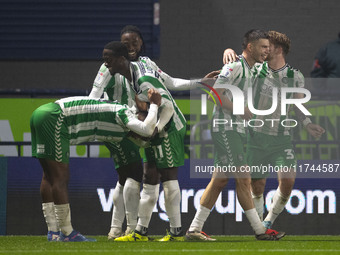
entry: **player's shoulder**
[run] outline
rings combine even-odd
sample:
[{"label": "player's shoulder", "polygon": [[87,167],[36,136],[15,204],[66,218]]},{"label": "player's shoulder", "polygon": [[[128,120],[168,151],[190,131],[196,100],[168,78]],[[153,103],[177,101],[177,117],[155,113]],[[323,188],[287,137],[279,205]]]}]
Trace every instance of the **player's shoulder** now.
[{"label": "player's shoulder", "polygon": [[139,58],[139,62],[140,61],[146,65],[150,67],[154,70],[156,71],[160,71],[160,70],[157,64],[152,60],[150,58],[146,56],[140,56]]},{"label": "player's shoulder", "polygon": [[98,85],[99,84],[100,84],[109,77],[111,77],[111,75],[108,68],[106,67],[104,63],[100,66],[100,67],[96,77],[94,83]]},{"label": "player's shoulder", "polygon": [[145,75],[150,76],[154,76],[155,70],[153,63],[151,60],[145,61],[140,59],[137,61],[131,62],[132,66],[134,71],[136,71],[138,77],[145,76]]},{"label": "player's shoulder", "polygon": [[100,67],[99,70],[99,72],[106,73],[104,72],[109,72],[108,68],[106,66],[104,62]]},{"label": "player's shoulder", "polygon": [[294,67],[287,63],[287,68],[295,72],[300,72],[300,70]]},{"label": "player's shoulder", "polygon": [[287,64],[286,68],[290,71],[295,73],[293,74],[299,77],[302,77],[303,79],[304,76],[300,70],[288,64]]},{"label": "player's shoulder", "polygon": [[143,62],[147,62],[152,61],[148,56],[139,56],[138,60]]},{"label": "player's shoulder", "polygon": [[145,56],[140,56],[138,60],[140,62],[146,65],[147,65],[151,66],[156,65],[154,61],[152,61],[149,57]]},{"label": "player's shoulder", "polygon": [[224,65],[221,71],[221,75],[226,76],[230,75],[231,74],[239,72],[239,70],[242,70],[242,63],[240,59],[239,59],[235,61]]}]

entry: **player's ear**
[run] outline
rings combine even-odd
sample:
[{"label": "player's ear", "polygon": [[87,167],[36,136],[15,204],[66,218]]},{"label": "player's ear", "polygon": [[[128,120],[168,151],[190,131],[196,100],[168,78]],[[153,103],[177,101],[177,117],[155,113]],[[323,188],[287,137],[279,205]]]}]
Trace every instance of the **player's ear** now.
[{"label": "player's ear", "polygon": [[253,44],[252,43],[248,43],[247,46],[248,51],[250,51],[251,52],[253,48]]}]

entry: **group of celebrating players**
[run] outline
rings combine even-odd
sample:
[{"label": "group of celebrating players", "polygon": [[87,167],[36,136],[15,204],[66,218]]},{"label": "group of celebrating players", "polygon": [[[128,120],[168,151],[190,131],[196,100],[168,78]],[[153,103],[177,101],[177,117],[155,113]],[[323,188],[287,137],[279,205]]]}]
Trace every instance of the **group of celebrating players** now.
[{"label": "group of celebrating players", "polygon": [[[67,186],[69,178],[69,145],[90,141],[103,141],[113,157],[118,176],[118,181],[114,190],[114,205],[111,226],[107,239],[117,241],[148,241],[148,228],[153,209],[158,199],[160,181],[163,186],[166,212],[169,219],[170,231],[158,241],[177,241],[192,240],[215,241],[202,231],[203,226],[222,189],[228,184],[229,175],[215,173],[203,194],[195,216],[186,234],[182,229],[180,207],[180,189],[177,177],[178,167],[184,165],[184,137],[186,130],[186,120],[168,90],[180,90],[193,89],[200,85],[199,81],[174,78],[165,73],[149,58],[140,56],[144,46],[142,34],[137,27],[128,25],[121,30],[121,42],[110,42],[105,45],[103,52],[103,63],[95,79],[91,93],[88,97],[69,97],[41,106],[33,112],[31,119],[32,147],[32,155],[38,158],[43,169],[43,176],[40,189],[42,200],[42,208],[48,229],[48,241],[96,241],[82,235],[72,228]],[[238,56],[230,49],[226,50],[224,56],[224,66],[221,71],[209,73],[205,78],[214,78],[216,85],[231,84],[237,86],[246,93],[248,87],[253,87],[254,95],[254,105],[259,109],[269,109],[271,103],[269,92],[263,88],[268,86],[283,87],[303,87],[304,83],[302,74],[288,65],[285,60],[290,48],[290,39],[285,35],[276,31],[249,30],[244,37],[242,55]],[[279,125],[272,127],[267,126],[248,128],[241,125],[230,126],[225,125],[212,128],[211,132],[214,145],[214,163],[220,165],[233,165],[237,167],[266,163],[274,165],[293,165],[296,161],[288,129]],[[248,173],[234,174],[238,199],[251,226],[257,240],[279,240],[286,234],[270,228],[287,203],[295,181],[295,174],[278,175],[279,186],[275,193],[269,213],[263,221],[263,194],[267,176],[252,176]],[[216,89],[222,97],[222,104],[215,106],[213,116],[217,118],[232,119],[237,123],[255,118],[245,103],[244,115],[233,115],[232,98],[230,93],[224,89]],[[295,109],[297,117],[313,137],[319,137],[325,132],[323,128],[313,123],[300,110]],[[269,117],[277,118],[280,107]],[[126,216],[127,229],[123,231],[122,226]],[[291,93],[291,97],[302,97],[297,93]],[[140,148],[144,150],[142,163]],[[247,142],[247,153],[243,151]]]}]

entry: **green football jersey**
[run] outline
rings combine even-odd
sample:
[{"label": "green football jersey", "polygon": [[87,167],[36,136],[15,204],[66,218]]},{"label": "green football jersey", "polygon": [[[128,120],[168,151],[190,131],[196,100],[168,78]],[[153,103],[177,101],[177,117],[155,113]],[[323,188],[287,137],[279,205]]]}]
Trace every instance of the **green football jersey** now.
[{"label": "green football jersey", "polygon": [[167,114],[164,112],[162,113],[163,109],[165,109],[165,105],[172,105],[174,112],[171,118],[167,124],[165,130],[169,132],[176,130],[180,130],[186,126],[186,120],[184,116],[175,102],[175,101],[166,87],[164,81],[162,77],[157,70],[155,70],[144,61],[139,61],[135,62],[131,62],[132,76],[133,77],[132,86],[135,91],[140,99],[147,102],[149,101],[147,95],[149,89],[153,88],[161,94],[162,98],[162,102],[159,108],[159,116],[162,116],[162,114]]},{"label": "green football jersey", "polygon": [[[107,67],[103,63],[100,68],[94,81],[92,90],[90,94],[90,98],[101,98],[104,92],[104,98],[113,101],[117,101],[130,107],[135,106],[135,92],[131,88],[131,83],[123,76],[119,74],[111,75]],[[164,72],[149,58],[144,56],[140,56],[138,60],[147,65],[156,72],[158,73],[162,81],[167,87],[171,81],[170,76]]]},{"label": "green football jersey", "polygon": [[[256,66],[250,67],[241,54],[238,61],[224,65],[214,85],[232,85],[236,86],[243,91],[245,102],[244,107],[248,106],[247,105],[247,99],[248,87],[252,87],[253,83],[259,72]],[[245,127],[247,126],[247,122],[238,115],[233,115],[232,111],[229,110],[218,105],[215,105],[213,115],[213,119],[222,119],[228,122],[225,124],[218,124],[212,127],[212,131],[215,132],[233,130],[241,133],[245,133]],[[225,90],[221,96],[226,96],[230,101],[234,101],[231,93],[229,90]]]},{"label": "green football jersey", "polygon": [[110,142],[113,141],[121,141],[122,139],[130,130],[125,126],[129,121],[137,119],[135,115],[127,106],[116,103],[109,103],[104,101],[92,99],[87,97],[70,97],[63,99],[57,100],[56,103],[59,104],[63,112],[63,117],[68,129],[70,137],[70,144],[78,144],[84,142],[97,140]]},{"label": "green football jersey", "polygon": [[125,104],[131,107],[135,104],[134,100],[135,94],[131,88],[130,83],[125,77],[119,74],[111,75],[107,67],[103,63],[95,79],[93,84],[93,88],[90,94],[90,98],[100,98],[104,94],[104,98],[113,101],[117,101],[122,104]]},{"label": "green football jersey", "polygon": [[[266,110],[271,108],[273,103],[273,88],[278,88],[277,102],[277,106],[274,112],[268,115],[254,115],[252,120],[259,120],[257,121],[253,121],[253,125],[252,130],[262,133],[275,136],[280,135],[289,135],[289,127],[293,124],[288,122],[283,125],[280,123],[288,118],[288,113],[291,105],[287,105],[286,115],[281,115],[281,88],[286,88],[291,87],[300,88],[304,87],[304,77],[301,72],[287,64],[278,70],[272,70],[266,62],[263,66],[258,78],[253,87],[253,100],[254,108],[258,110]],[[287,99],[292,99],[294,95],[293,93],[287,93]]]}]

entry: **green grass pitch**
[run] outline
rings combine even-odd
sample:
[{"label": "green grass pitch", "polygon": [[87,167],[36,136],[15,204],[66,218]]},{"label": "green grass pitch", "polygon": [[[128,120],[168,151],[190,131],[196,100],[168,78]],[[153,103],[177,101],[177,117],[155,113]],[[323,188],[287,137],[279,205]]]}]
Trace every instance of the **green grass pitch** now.
[{"label": "green grass pitch", "polygon": [[97,239],[97,242],[75,243],[47,242],[46,236],[0,236],[0,254],[84,254],[149,254],[198,254],[264,254],[296,254],[300,255],[309,254],[317,255],[326,254],[340,254],[340,236],[287,236],[279,241],[256,241],[254,236],[212,236],[218,239],[214,242],[171,242],[163,243],[155,241],[143,242],[109,242],[106,236],[90,236]]}]

